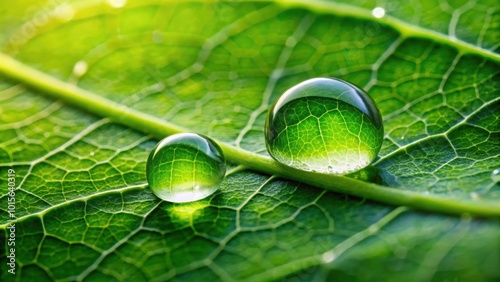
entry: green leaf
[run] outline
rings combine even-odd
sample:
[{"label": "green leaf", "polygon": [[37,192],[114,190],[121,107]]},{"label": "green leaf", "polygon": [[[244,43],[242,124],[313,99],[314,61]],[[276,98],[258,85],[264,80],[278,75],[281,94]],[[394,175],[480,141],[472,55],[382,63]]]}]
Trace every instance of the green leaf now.
[{"label": "green leaf", "polygon": [[[425,281],[432,280],[489,281],[500,277],[500,226],[499,221],[500,185],[492,181],[490,173],[500,166],[500,91],[498,43],[498,5],[491,3],[432,1],[383,5],[387,15],[379,20],[372,15],[373,2],[339,4],[325,1],[227,2],[195,1],[114,1],[0,3],[0,43],[0,175],[2,190],[0,201],[0,224],[4,238],[0,254],[1,280],[33,281],[54,280],[246,280]],[[271,104],[288,88],[311,77],[337,77],[363,87],[378,104],[384,120],[385,136],[380,155],[372,168],[352,177],[326,176],[286,168],[271,160],[266,153],[263,133],[266,114]],[[198,132],[218,140],[228,160],[229,170],[219,192],[204,200],[182,205],[162,202],[152,194],[146,182],[145,165],[148,154],[161,137],[183,131]],[[7,238],[11,237],[8,188],[9,169],[15,170],[15,243],[16,275],[6,272],[11,250]],[[470,214],[491,217],[482,220]]]}]

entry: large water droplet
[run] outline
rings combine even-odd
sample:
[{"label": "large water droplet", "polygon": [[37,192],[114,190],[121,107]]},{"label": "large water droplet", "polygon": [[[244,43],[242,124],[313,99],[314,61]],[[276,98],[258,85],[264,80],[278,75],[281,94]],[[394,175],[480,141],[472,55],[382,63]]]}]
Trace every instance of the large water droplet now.
[{"label": "large water droplet", "polygon": [[499,168],[492,170],[491,177],[492,181],[497,183],[500,182],[500,168]]},{"label": "large water droplet", "polygon": [[278,161],[289,166],[304,170],[330,174],[346,174],[362,169],[371,163],[376,157],[380,149],[383,138],[383,126],[380,114],[373,100],[361,89],[349,83],[339,79],[315,78],[303,82],[287,90],[275,103],[270,109],[266,122],[266,143],[269,154]]},{"label": "large water droplet", "polygon": [[207,137],[196,134],[188,133],[183,133],[170,136],[162,140],[154,147],[149,156],[147,161],[146,170],[147,179],[152,192],[161,199],[171,202],[189,202],[202,199],[214,193],[219,187],[225,175],[226,170],[225,161],[221,148],[213,141]]}]

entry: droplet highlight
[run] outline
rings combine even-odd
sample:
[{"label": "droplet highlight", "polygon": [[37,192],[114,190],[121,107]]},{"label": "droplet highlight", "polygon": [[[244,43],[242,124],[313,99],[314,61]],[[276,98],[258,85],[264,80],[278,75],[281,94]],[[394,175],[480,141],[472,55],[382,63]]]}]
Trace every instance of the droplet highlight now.
[{"label": "droplet highlight", "polygon": [[70,21],[74,16],[75,14],[75,10],[68,4],[64,3],[56,7],[53,13],[53,16],[57,19],[64,22]]},{"label": "droplet highlight", "polygon": [[328,174],[345,174],[357,171],[369,165],[376,157],[380,150],[383,138],[383,127],[381,115],[374,101],[362,90],[356,86],[340,79],[324,78],[315,78],[303,82],[289,89],[274,103],[267,116],[265,134],[267,150],[274,159],[284,164],[298,169]]},{"label": "droplet highlight", "polygon": [[323,263],[330,263],[335,260],[336,257],[334,252],[333,251],[329,251],[324,253],[323,252],[322,259]]},{"label": "droplet highlight", "polygon": [[372,10],[372,15],[376,18],[381,18],[385,16],[385,9],[381,7],[377,7]]},{"label": "droplet highlight", "polygon": [[124,7],[127,3],[127,0],[109,0],[107,1],[110,6],[114,8],[120,8]]},{"label": "droplet highlight", "polygon": [[148,158],[146,166],[146,174],[149,185],[153,193],[160,198],[166,201],[178,203],[196,201],[204,198],[212,194],[217,191],[226,173],[226,168],[225,161],[222,150],[215,142],[206,136],[190,133],[183,133],[170,136],[159,142],[153,149]]},{"label": "droplet highlight", "polygon": [[492,170],[491,177],[492,181],[496,183],[500,182],[500,168],[499,168]]},{"label": "droplet highlight", "polygon": [[76,77],[80,77],[84,75],[87,71],[88,70],[88,66],[87,62],[83,61],[78,61],[74,66],[73,71],[73,73]]}]

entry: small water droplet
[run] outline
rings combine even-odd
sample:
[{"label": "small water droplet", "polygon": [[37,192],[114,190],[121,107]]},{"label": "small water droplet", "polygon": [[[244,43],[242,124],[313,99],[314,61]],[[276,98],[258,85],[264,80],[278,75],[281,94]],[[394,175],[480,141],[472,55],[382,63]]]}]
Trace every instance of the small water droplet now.
[{"label": "small water droplet", "polygon": [[289,89],[274,103],[268,114],[265,132],[267,150],[272,157],[283,164],[299,169],[331,174],[347,174],[361,169],[369,165],[376,157],[380,149],[383,138],[383,126],[380,114],[373,100],[361,89],[343,80],[326,78],[315,78],[303,82]]},{"label": "small water droplet", "polygon": [[87,71],[88,70],[88,66],[87,62],[83,61],[78,61],[74,66],[73,71],[73,73],[76,77],[80,77],[84,75]]},{"label": "small water droplet", "polygon": [[480,198],[479,194],[475,192],[474,192],[470,193],[470,195],[471,199],[475,200],[479,200]]},{"label": "small water droplet", "polygon": [[90,154],[90,156],[94,156],[96,154],[92,151],[88,154]]},{"label": "small water droplet", "polygon": [[499,168],[492,170],[491,177],[492,181],[497,183],[500,182],[500,168]]},{"label": "small water droplet", "polygon": [[150,90],[159,92],[164,90],[165,88],[165,84],[161,82],[159,82],[155,84],[150,87]]},{"label": "small water droplet", "polygon": [[148,158],[146,168],[146,174],[149,185],[153,193],[160,198],[166,201],[173,202],[189,202],[202,199],[214,193],[219,187],[225,175],[226,171],[225,160],[221,148],[213,141],[207,137],[201,135],[189,133],[183,133],[170,136],[159,142],[153,149]]},{"label": "small water droplet", "polygon": [[377,18],[381,18],[385,16],[385,9],[381,7],[377,7],[372,10],[372,15]]},{"label": "small water droplet", "polygon": [[322,257],[322,261],[325,263],[329,263],[333,261],[336,257],[334,252],[333,251],[330,251],[323,253]]},{"label": "small water droplet", "polygon": [[69,21],[74,17],[75,11],[69,4],[65,3],[58,6],[54,9],[53,16],[59,20],[64,22]]},{"label": "small water droplet", "polygon": [[125,6],[127,2],[127,0],[108,0],[108,3],[111,7],[116,8],[121,8]]}]

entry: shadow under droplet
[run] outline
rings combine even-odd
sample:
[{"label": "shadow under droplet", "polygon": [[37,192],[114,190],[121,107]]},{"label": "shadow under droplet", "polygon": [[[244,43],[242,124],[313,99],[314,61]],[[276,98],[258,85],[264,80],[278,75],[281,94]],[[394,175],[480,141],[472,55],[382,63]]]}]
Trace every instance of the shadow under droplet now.
[{"label": "shadow under droplet", "polygon": [[384,184],[384,182],[382,178],[380,172],[382,171],[376,167],[371,165],[366,167],[361,170],[345,175],[348,177],[368,182],[370,182],[382,185]]}]

